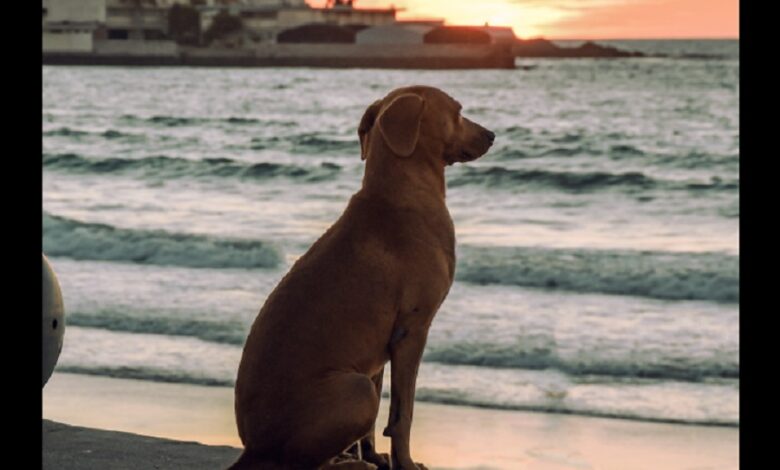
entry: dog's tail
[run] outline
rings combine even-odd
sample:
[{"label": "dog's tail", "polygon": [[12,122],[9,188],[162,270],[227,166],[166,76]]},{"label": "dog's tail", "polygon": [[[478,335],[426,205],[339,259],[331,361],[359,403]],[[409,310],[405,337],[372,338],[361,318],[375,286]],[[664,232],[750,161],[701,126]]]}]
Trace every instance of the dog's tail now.
[{"label": "dog's tail", "polygon": [[244,450],[236,462],[231,465],[227,470],[288,470],[287,467],[282,466],[272,461],[266,459],[254,453]]}]

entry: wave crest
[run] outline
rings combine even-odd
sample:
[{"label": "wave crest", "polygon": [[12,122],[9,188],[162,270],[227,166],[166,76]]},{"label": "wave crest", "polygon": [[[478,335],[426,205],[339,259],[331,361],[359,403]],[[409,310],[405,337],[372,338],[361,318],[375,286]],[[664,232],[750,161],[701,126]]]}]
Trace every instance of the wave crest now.
[{"label": "wave crest", "polygon": [[104,224],[87,223],[53,215],[43,212],[43,251],[49,256],[60,256],[80,260],[103,260],[132,262],[141,264],[166,265],[200,268],[274,268],[282,262],[282,255],[273,245],[261,241],[217,238],[209,236],[166,232],[158,230],[140,230],[119,228]]},{"label": "wave crest", "polygon": [[43,167],[65,172],[84,174],[90,173],[107,174],[139,174],[144,177],[167,178],[194,177],[219,177],[258,180],[280,177],[284,177],[307,182],[315,182],[332,179],[341,171],[341,165],[325,162],[317,166],[300,166],[262,162],[253,164],[249,164],[225,158],[209,158],[201,160],[193,160],[163,156],[158,156],[135,159],[116,158],[98,159],[87,158],[71,153],[66,154],[44,154],[43,159]]},{"label": "wave crest", "polygon": [[654,252],[642,251],[554,249],[514,247],[475,247],[465,246],[461,248],[456,273],[457,280],[479,284],[497,284],[559,289],[575,291],[637,296],[673,300],[706,300],[722,302],[739,302],[739,260],[737,256],[719,253]]},{"label": "wave crest", "polygon": [[574,357],[564,357],[560,355],[552,338],[548,338],[548,345],[540,347],[537,337],[535,341],[519,339],[515,344],[474,343],[433,344],[427,349],[424,357],[425,361],[451,365],[467,365],[484,367],[539,370],[544,369],[553,369],[575,376],[589,375],[661,379],[685,381],[699,381],[709,378],[739,378],[739,365],[736,359],[736,351],[730,361],[722,353],[712,357],[690,357],[682,358],[660,353],[656,355],[646,354],[640,355],[616,352],[614,358],[599,352],[580,352]]}]

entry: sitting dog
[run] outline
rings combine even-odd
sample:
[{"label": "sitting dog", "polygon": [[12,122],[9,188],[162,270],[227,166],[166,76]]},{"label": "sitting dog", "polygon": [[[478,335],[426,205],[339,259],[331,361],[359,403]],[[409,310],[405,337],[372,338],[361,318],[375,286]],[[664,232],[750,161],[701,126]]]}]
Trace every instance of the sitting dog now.
[{"label": "sitting dog", "polygon": [[[231,469],[389,469],[387,458],[374,450],[374,433],[385,363],[391,363],[391,396],[389,420],[383,434],[390,437],[392,470],[415,470],[425,467],[412,461],[409,445],[417,373],[431,322],[451,287],[455,268],[455,241],[453,224],[445,202],[445,167],[456,162],[467,162],[483,156],[492,144],[495,134],[460,115],[461,105],[442,91],[431,87],[418,86],[396,89],[367,108],[357,130],[366,167],[361,189],[352,197],[343,215],[295,264],[269,296],[251,328],[243,352],[235,388],[235,410],[239,435],[246,449]],[[344,452],[355,444],[359,458],[344,458]]]}]

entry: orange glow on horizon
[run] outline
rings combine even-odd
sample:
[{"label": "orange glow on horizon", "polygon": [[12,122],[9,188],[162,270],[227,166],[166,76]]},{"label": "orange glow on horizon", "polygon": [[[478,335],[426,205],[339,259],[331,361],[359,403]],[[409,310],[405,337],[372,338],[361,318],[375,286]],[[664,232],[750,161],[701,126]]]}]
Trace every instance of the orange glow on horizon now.
[{"label": "orange glow on horizon", "polygon": [[[424,19],[444,19],[448,25],[474,25],[511,26],[518,37],[525,38],[542,36],[553,39],[606,39],[739,38],[739,0],[484,0],[477,2],[462,0],[356,0],[357,8],[387,8],[391,6],[402,9],[397,16],[399,20]],[[325,0],[307,0],[311,6],[323,7]]]}]

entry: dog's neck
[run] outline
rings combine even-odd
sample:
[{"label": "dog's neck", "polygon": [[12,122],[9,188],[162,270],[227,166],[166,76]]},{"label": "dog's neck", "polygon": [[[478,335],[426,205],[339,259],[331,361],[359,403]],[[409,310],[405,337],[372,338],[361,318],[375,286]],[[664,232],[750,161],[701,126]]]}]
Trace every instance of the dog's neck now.
[{"label": "dog's neck", "polygon": [[369,196],[378,196],[401,206],[415,206],[435,204],[443,204],[446,196],[446,188],[444,172],[445,166],[443,159],[430,159],[431,154],[435,155],[441,150],[427,143],[421,141],[413,153],[407,157],[396,156],[381,139],[374,139],[368,153],[362,188],[362,192]]}]

